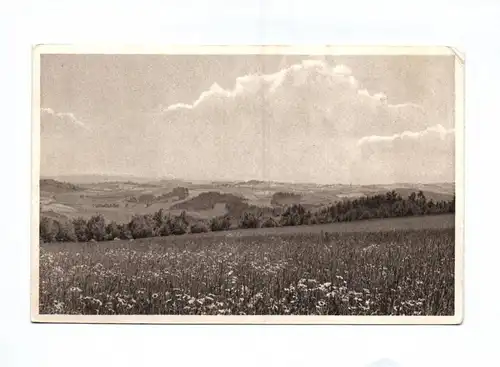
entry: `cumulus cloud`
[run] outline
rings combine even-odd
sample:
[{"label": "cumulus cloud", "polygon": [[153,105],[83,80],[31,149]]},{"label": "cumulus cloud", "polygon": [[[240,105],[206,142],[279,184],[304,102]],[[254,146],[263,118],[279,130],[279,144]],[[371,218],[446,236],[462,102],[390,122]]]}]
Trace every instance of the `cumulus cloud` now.
[{"label": "cumulus cloud", "polygon": [[[249,75],[237,78],[233,89],[223,89],[217,84],[213,84],[210,89],[204,92],[193,103],[176,103],[165,108],[165,112],[193,110],[199,113],[211,112],[215,109],[222,108],[233,110],[251,109],[257,116],[262,113],[274,114],[278,118],[309,120],[321,125],[326,120],[331,130],[342,130],[357,134],[364,134],[371,131],[382,132],[399,132],[403,128],[421,127],[426,124],[424,111],[417,104],[389,104],[387,96],[381,93],[370,94],[367,90],[362,88],[348,67],[344,65],[333,66],[322,60],[305,60],[298,64],[292,65],[275,73]],[[286,121],[274,120],[273,124],[287,124]],[[286,116],[292,113],[296,116]]]},{"label": "cumulus cloud", "polygon": [[455,161],[455,138],[454,129],[446,129],[439,124],[417,132],[407,131],[389,136],[370,136],[360,139],[357,144],[359,148],[358,155],[356,159],[361,169],[355,171],[360,181],[367,182],[370,178],[395,182],[405,182],[454,181]]},{"label": "cumulus cloud", "polygon": [[[448,134],[421,106],[413,103],[390,104],[390,97],[380,93],[371,93],[361,85],[347,66],[330,64],[323,60],[306,60],[270,74],[253,74],[236,78],[233,88],[225,89],[215,84],[193,101],[183,101],[166,107],[153,124],[157,130],[155,134],[165,167],[187,174],[194,169],[203,175],[226,179],[259,177],[275,180],[308,181],[325,182],[368,181],[378,179],[364,174],[373,170],[365,166],[369,163],[386,171],[377,171],[380,179],[404,178],[404,172],[395,168],[403,157],[411,153],[405,148],[405,144],[427,158],[435,138]],[[434,161],[450,162],[450,151],[440,151],[440,156],[433,157]],[[369,148],[367,144],[376,142],[393,144]],[[367,154],[371,148],[374,156],[368,159]],[[426,149],[415,149],[423,145]],[[267,166],[267,173],[262,171]]]}]

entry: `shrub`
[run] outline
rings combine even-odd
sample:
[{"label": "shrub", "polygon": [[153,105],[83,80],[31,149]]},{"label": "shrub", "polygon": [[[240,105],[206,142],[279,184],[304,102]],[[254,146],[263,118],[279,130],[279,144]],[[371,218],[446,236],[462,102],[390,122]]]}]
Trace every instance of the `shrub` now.
[{"label": "shrub", "polygon": [[227,216],[220,216],[218,217],[212,218],[210,222],[210,227],[212,231],[221,231],[230,229],[231,225],[231,221],[229,217]]},{"label": "shrub", "polygon": [[251,228],[258,228],[259,226],[259,220],[253,213],[249,213],[245,212],[241,218],[239,224],[239,228],[244,228],[242,229]]},{"label": "shrub", "polygon": [[264,220],[261,224],[261,227],[264,228],[269,228],[276,227],[280,226],[278,224],[273,218],[269,217],[268,218]]},{"label": "shrub", "polygon": [[195,223],[190,226],[190,233],[203,233],[208,232],[208,227],[203,223]]},{"label": "shrub", "polygon": [[359,217],[360,220],[364,220],[372,218],[372,217],[371,213],[367,210],[365,210]]}]

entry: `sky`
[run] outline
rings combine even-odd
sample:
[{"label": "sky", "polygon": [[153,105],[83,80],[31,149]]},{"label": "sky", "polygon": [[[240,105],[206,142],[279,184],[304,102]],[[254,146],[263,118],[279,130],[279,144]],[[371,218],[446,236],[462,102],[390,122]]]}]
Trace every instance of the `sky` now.
[{"label": "sky", "polygon": [[147,177],[171,177],[194,180],[265,180],[295,182],[374,184],[401,182],[417,183],[454,181],[454,58],[450,56],[393,56],[221,55],[64,55],[41,55],[41,176],[83,175],[87,174],[128,175]]}]

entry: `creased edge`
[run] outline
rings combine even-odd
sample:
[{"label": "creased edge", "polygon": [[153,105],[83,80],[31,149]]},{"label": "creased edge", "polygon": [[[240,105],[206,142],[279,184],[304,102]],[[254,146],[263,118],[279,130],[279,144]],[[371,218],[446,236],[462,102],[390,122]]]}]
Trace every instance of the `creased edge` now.
[{"label": "creased edge", "polygon": [[455,47],[451,46],[447,46],[453,53],[455,56],[459,61],[462,66],[465,64],[465,52],[462,51]]}]

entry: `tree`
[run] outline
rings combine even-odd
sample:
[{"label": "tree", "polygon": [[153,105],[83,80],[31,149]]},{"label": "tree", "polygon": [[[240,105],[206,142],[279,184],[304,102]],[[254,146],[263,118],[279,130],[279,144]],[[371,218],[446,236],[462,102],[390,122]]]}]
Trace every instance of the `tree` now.
[{"label": "tree", "polygon": [[295,226],[304,224],[305,214],[305,210],[301,204],[297,205],[295,204],[285,210],[281,217],[280,224],[284,226]]},{"label": "tree", "polygon": [[423,191],[420,190],[417,195],[416,200],[417,204],[419,207],[421,213],[423,213],[425,212],[426,202],[426,198],[423,192]]},{"label": "tree", "polygon": [[40,240],[47,243],[54,242],[59,231],[59,223],[51,218],[46,217],[42,216],[40,222],[39,230]]},{"label": "tree", "polygon": [[73,219],[73,225],[75,233],[76,239],[79,242],[86,242],[90,239],[89,237],[89,233],[88,229],[87,222],[84,218],[80,217],[78,218]]},{"label": "tree", "polygon": [[120,224],[119,223],[118,228],[120,232],[119,238],[124,240],[133,238],[130,231],[129,226],[128,224]]},{"label": "tree", "polygon": [[221,216],[213,218],[212,218],[210,222],[210,227],[212,231],[221,231],[230,229],[231,225],[231,221],[229,216]]},{"label": "tree", "polygon": [[241,218],[240,217],[239,228],[245,228],[243,229],[250,228],[258,228],[259,226],[259,219],[252,213],[245,212]]},{"label": "tree", "polygon": [[120,238],[121,234],[121,231],[118,225],[115,221],[113,221],[107,225],[106,228],[106,237],[108,240],[112,240],[116,238]]},{"label": "tree", "polygon": [[398,195],[396,191],[395,190],[391,190],[393,191],[387,192],[386,196],[386,200],[390,202],[391,204],[398,199]]},{"label": "tree", "polygon": [[104,217],[100,214],[93,216],[88,220],[87,227],[89,236],[89,240],[102,241],[105,239],[106,233],[106,225]]},{"label": "tree", "polygon": [[147,214],[145,215],[140,215],[138,214],[133,216],[129,224],[129,228],[132,236],[134,239],[141,238],[153,237],[154,229],[155,224],[152,216]]},{"label": "tree", "polygon": [[59,226],[58,231],[56,236],[56,240],[60,242],[74,242],[77,240],[76,237],[73,225],[71,221],[64,221],[59,223]]},{"label": "tree", "polygon": [[455,205],[456,207],[455,195],[452,200],[451,199],[448,211],[451,213],[455,213]]},{"label": "tree", "polygon": [[186,233],[188,228],[189,224],[187,220],[185,211],[183,211],[180,216],[175,217],[174,216],[170,222],[170,232],[175,235],[181,235]]},{"label": "tree", "polygon": [[162,207],[159,211],[155,212],[153,216],[154,224],[154,235],[157,236],[162,236],[167,235],[171,232],[168,230],[169,231],[164,231],[167,217],[164,215],[164,211]]}]

